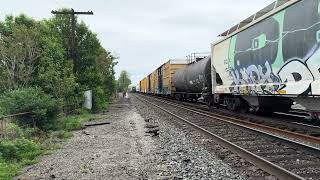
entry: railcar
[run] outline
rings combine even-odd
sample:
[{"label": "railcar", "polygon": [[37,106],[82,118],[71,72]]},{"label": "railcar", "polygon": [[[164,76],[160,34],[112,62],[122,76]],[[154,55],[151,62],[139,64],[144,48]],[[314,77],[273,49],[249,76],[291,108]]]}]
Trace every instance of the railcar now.
[{"label": "railcar", "polygon": [[168,61],[161,66],[159,70],[161,71],[162,78],[159,78],[160,83],[162,80],[162,87],[159,87],[159,94],[164,95],[171,96],[176,90],[174,85],[172,81],[173,76],[177,70],[182,69],[185,67],[187,63],[186,60],[174,59]]},{"label": "railcar", "polygon": [[183,68],[187,65],[187,61],[183,59],[170,59],[163,64],[150,74],[142,80],[140,82],[140,91],[143,93],[156,95],[167,96],[171,96],[173,95],[175,91],[175,87],[172,81],[173,76],[176,71]]},{"label": "railcar", "polygon": [[151,83],[150,88],[150,94],[154,94],[152,95],[156,94],[157,80],[157,72],[155,71],[153,71],[150,76],[150,85]]},{"label": "railcar", "polygon": [[[151,85],[150,92],[157,95],[167,95],[182,100],[196,100],[201,96],[210,107],[226,106],[231,111],[241,110],[245,112],[250,110],[257,112],[288,112],[295,102],[303,106],[306,110],[312,112],[313,119],[319,119],[320,115],[320,15],[320,0],[278,0],[220,35],[220,40],[211,44],[211,55],[193,62],[176,64],[172,61],[168,61],[155,70],[148,80]],[[140,92],[148,93],[142,88],[149,85],[146,78],[140,82]]]},{"label": "railcar", "polygon": [[140,81],[140,92],[143,93],[147,93],[147,86],[148,88],[147,82],[147,78],[146,77],[144,78]]},{"label": "railcar", "polygon": [[196,101],[201,97],[205,96],[206,98],[209,93],[211,94],[211,57],[209,56],[204,56],[196,58],[194,61],[192,61],[184,68],[177,70],[173,76],[172,80],[176,90],[173,93],[173,97],[174,95],[175,99],[182,100],[187,100]]},{"label": "railcar", "polygon": [[225,104],[229,109],[233,110],[250,107],[257,111],[261,110],[266,111],[288,111],[294,101],[303,106],[308,110],[313,112],[314,117],[319,117],[320,107],[320,30],[320,4],[319,0],[292,0],[288,1],[278,0],[220,35],[223,38],[212,44],[212,56],[211,60],[212,82],[212,91],[210,101],[210,105],[221,104]]}]

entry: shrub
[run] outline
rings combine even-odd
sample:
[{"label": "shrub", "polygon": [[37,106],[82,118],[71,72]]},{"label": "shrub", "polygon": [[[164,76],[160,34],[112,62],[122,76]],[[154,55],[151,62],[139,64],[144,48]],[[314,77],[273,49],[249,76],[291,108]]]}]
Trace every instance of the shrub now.
[{"label": "shrub", "polygon": [[42,153],[41,147],[36,143],[34,141],[23,138],[19,138],[21,139],[14,140],[10,140],[6,139],[1,141],[0,144],[0,151],[1,155],[4,160],[17,162],[22,160],[27,161],[34,160],[35,158],[36,157]]},{"label": "shrub", "polygon": [[6,138],[11,139],[21,138],[24,137],[24,130],[17,125],[13,123],[9,123],[6,128],[5,130],[6,134]]},{"label": "shrub", "polygon": [[0,179],[6,180],[7,179],[13,179],[14,176],[18,174],[20,167],[17,163],[8,163],[3,160],[4,159],[0,159]]},{"label": "shrub", "polygon": [[101,88],[103,87],[95,87],[97,88],[93,89],[93,106],[92,108],[93,112],[99,112],[106,109],[107,107],[107,105],[108,101],[107,103],[108,98],[105,91]]},{"label": "shrub", "polygon": [[18,153],[18,150],[14,143],[13,142],[13,141],[6,140],[2,140],[0,143],[0,152],[2,156],[3,159],[8,160],[13,160],[18,158],[17,151]]},{"label": "shrub", "polygon": [[83,122],[89,121],[93,116],[92,114],[83,114],[79,115],[75,115],[63,118],[59,121],[59,125],[58,129],[64,130],[66,131],[79,130],[84,128]]},{"label": "shrub", "polygon": [[66,131],[70,131],[75,130],[83,129],[84,127],[82,123],[77,117],[78,116],[72,116],[65,118],[62,123],[62,129]]},{"label": "shrub", "polygon": [[56,118],[60,111],[59,101],[44,93],[41,89],[37,88],[27,88],[21,89],[11,91],[6,93],[0,97],[0,103],[6,114],[14,114],[18,113],[31,112],[29,114],[18,116],[17,121],[19,124],[24,126],[29,125],[34,125],[44,130],[50,129],[54,126]]}]

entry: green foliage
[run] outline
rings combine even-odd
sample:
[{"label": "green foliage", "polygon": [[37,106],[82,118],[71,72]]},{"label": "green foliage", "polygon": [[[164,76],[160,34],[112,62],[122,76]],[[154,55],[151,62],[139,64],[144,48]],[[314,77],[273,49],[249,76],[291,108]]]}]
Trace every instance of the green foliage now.
[{"label": "green foliage", "polygon": [[[47,84],[52,84],[52,87],[57,87],[58,90],[64,90],[58,94],[54,94],[55,97],[63,98],[65,102],[64,105],[65,112],[73,111],[81,106],[83,97],[84,90],[90,89],[100,94],[95,95],[95,97],[101,97],[101,91],[105,94],[103,100],[93,100],[93,111],[99,111],[107,106],[106,105],[111,99],[112,94],[115,92],[114,73],[114,66],[116,65],[115,58],[103,48],[98,39],[96,34],[89,30],[89,28],[82,22],[76,24],[76,30],[77,44],[76,49],[77,57],[75,66],[70,66],[71,61],[63,61],[58,59],[68,59],[65,53],[59,53],[59,55],[63,55],[64,57],[59,56],[54,58],[55,65],[58,61],[62,65],[55,68],[51,67],[53,75],[46,75],[51,72],[45,69],[49,65],[44,65],[44,70],[38,73],[39,75],[44,74],[43,77],[48,79],[50,77],[61,77],[61,82],[56,79],[48,81],[51,83],[41,83],[47,86],[51,86]],[[51,41],[55,38],[61,46],[54,51],[57,52],[68,52],[69,33],[69,29],[70,22],[68,16],[58,15],[44,23],[51,29],[50,35],[53,37],[43,42]],[[75,68],[75,72],[74,77],[69,76],[68,72],[70,73],[73,68]],[[69,68],[66,72],[58,74],[60,70],[67,67]],[[58,92],[60,91],[50,90],[54,88],[47,88],[49,92],[53,91]],[[68,11],[67,8],[61,11]],[[65,81],[66,83],[60,83]]]},{"label": "green foliage", "polygon": [[15,139],[24,137],[25,134],[24,133],[23,129],[21,128],[17,125],[13,123],[9,123],[6,128],[5,130],[6,134],[6,138],[11,139]]},{"label": "green foliage", "polygon": [[103,89],[102,87],[96,87],[93,91],[93,111],[95,112],[99,112],[107,108],[107,106],[108,98],[107,100],[108,95]]},{"label": "green foliage", "polygon": [[[57,15],[47,20],[38,21],[24,15],[17,16],[7,16],[4,21],[0,23],[0,116],[18,113],[30,112],[15,118],[17,125],[9,124],[6,130],[7,138],[0,141],[0,179],[12,179],[24,165],[34,163],[35,157],[42,153],[44,149],[54,149],[56,142],[73,135],[70,131],[83,128],[83,122],[89,120],[93,115],[83,114],[82,106],[84,98],[84,90],[93,90],[93,111],[98,112],[106,108],[116,90],[116,85],[114,67],[117,63],[111,53],[104,49],[98,39],[96,34],[89,29],[83,22],[76,24],[76,50],[77,58],[74,65],[73,60],[69,58],[69,44],[70,22],[69,16]],[[67,115],[72,113],[76,115],[58,119],[57,115],[62,111]],[[27,128],[36,126],[38,128]]]},{"label": "green foliage", "polygon": [[128,72],[126,71],[122,71],[120,74],[120,76],[117,82],[118,82],[118,90],[119,92],[123,92],[128,90],[128,87],[131,83],[130,77]]},{"label": "green foliage", "polygon": [[35,159],[36,157],[42,153],[42,151],[40,145],[31,140],[30,140],[23,138],[18,138],[20,139],[13,140],[9,140],[5,139],[0,142],[0,152],[3,159],[7,161],[12,161],[17,162],[22,160],[26,161],[30,161]]},{"label": "green foliage", "polygon": [[43,151],[38,143],[34,142],[34,141],[23,138],[18,138],[20,139],[13,140],[5,139],[0,141],[0,179],[11,179],[18,174],[19,171],[23,166],[32,164],[36,161],[36,157],[43,153]]},{"label": "green foliage", "polygon": [[90,114],[86,113],[84,114],[80,114],[59,119],[59,124],[57,124],[57,130],[48,132],[47,136],[42,140],[38,141],[30,140],[34,138],[34,135],[38,133],[39,129],[26,128],[22,128],[15,124],[11,123],[7,126],[6,131],[7,138],[0,141],[0,179],[11,179],[18,174],[20,169],[24,166],[32,164],[36,162],[36,157],[40,155],[51,151],[56,149],[60,147],[58,143],[63,139],[72,137],[72,130],[81,129],[83,128],[83,122],[90,120],[94,116]]},{"label": "green foliage", "polygon": [[72,137],[72,133],[68,131],[64,130],[57,130],[59,131],[55,131],[50,134],[51,135],[51,139],[52,138],[64,139]]},{"label": "green foliage", "polygon": [[17,125],[18,124],[13,123],[9,123],[6,127],[5,131],[6,133],[6,139],[12,140],[20,138],[25,138],[30,139],[36,135],[38,135],[40,130],[37,128],[22,128]]},{"label": "green foliage", "polygon": [[41,27],[39,30],[46,36],[42,36],[39,40],[42,47],[45,47],[43,55],[40,59],[34,80],[34,84],[41,87],[46,93],[50,94],[54,97],[62,100],[62,105],[64,112],[69,112],[76,108],[80,107],[83,97],[80,91],[81,91],[76,77],[73,73],[73,68],[72,61],[68,59],[67,54],[67,47],[64,47],[63,39],[61,38],[59,33],[55,31],[53,22],[49,21],[44,21],[46,22],[41,23]]},{"label": "green foliage", "polygon": [[[61,15],[57,15],[48,20],[36,21],[24,15],[15,17],[11,16],[6,17],[5,21],[0,23],[0,31],[2,38],[0,41],[0,56],[8,57],[8,62],[13,62],[9,58],[19,57],[21,70],[18,74],[7,71],[9,65],[15,66],[15,64],[6,63],[0,64],[0,91],[11,90],[33,86],[41,88],[45,93],[49,94],[60,101],[62,109],[65,113],[69,113],[81,107],[84,99],[83,96],[84,90],[89,89],[100,92],[101,88],[105,94],[104,101],[94,101],[94,107],[98,107],[96,111],[107,105],[115,91],[114,70],[114,66],[116,65],[115,58],[101,46],[96,34],[91,31],[83,22],[76,24],[77,58],[74,66],[72,60],[68,58],[69,46],[69,41],[70,21],[68,16]],[[25,60],[24,55],[28,48],[34,50],[34,56],[30,62]],[[76,72],[73,71],[75,66]],[[96,97],[101,96],[99,93]],[[0,115],[2,112],[0,107]],[[64,11],[69,11],[65,8]],[[20,41],[24,44],[19,43]]]},{"label": "green foliage", "polygon": [[0,66],[0,88],[3,90],[10,90],[29,86],[32,81],[32,75],[36,68],[36,64],[38,60],[42,53],[42,50],[39,46],[37,41],[36,41],[39,37],[39,33],[33,28],[28,28],[23,25],[15,25],[11,27],[12,31],[9,36],[1,36],[0,45],[0,59],[1,57]]},{"label": "green foliage", "polygon": [[75,118],[67,118],[63,125],[64,130],[68,131],[75,130],[79,130],[84,128],[83,124],[80,123],[82,122],[80,122]]},{"label": "green foliage", "polygon": [[19,171],[21,167],[21,165],[17,163],[15,163],[9,162],[11,163],[4,161],[0,156],[0,179],[3,180],[7,180],[11,179],[18,174]]},{"label": "green foliage", "polygon": [[90,114],[82,114],[80,115],[76,115],[67,117],[60,120],[59,125],[59,129],[66,131],[79,130],[84,128],[84,127],[83,123],[87,121],[92,118],[92,115]]},{"label": "green foliage", "polygon": [[14,90],[6,93],[0,97],[0,103],[7,114],[11,114],[22,113],[28,112],[29,114],[22,115],[17,117],[17,122],[21,125],[30,125],[28,126],[34,125],[39,128],[45,130],[52,128],[55,123],[56,118],[59,112],[59,101],[46,94],[41,90],[37,88],[25,88],[27,89]]}]

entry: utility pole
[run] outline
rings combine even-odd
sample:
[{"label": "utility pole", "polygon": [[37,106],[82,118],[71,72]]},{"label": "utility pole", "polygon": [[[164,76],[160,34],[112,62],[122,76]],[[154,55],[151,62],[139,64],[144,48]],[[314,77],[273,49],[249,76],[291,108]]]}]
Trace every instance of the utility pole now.
[{"label": "utility pole", "polygon": [[75,74],[77,71],[78,65],[77,61],[76,46],[76,38],[75,40],[76,32],[76,20],[75,15],[93,15],[93,13],[92,11],[82,12],[78,12],[73,10],[75,9],[71,9],[71,11],[56,11],[52,10],[51,13],[53,14],[70,15],[71,23],[71,25],[69,35],[69,50],[68,55],[73,61],[74,69],[73,67]]}]

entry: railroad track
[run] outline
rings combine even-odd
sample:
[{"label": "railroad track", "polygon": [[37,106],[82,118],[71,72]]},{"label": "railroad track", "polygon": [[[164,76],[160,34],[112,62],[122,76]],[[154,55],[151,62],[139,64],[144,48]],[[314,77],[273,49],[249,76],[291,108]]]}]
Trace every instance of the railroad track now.
[{"label": "railroad track", "polygon": [[319,179],[320,175],[320,149],[281,137],[259,130],[236,123],[217,116],[211,115],[198,110],[193,109],[169,102],[150,97],[134,95],[140,100],[166,112],[185,124],[187,124],[211,138],[216,142],[225,147],[238,154],[245,159],[261,168],[265,171],[276,176],[280,179]]},{"label": "railroad track", "polygon": [[193,110],[200,111],[207,114],[215,116],[219,116],[221,118],[227,119],[234,122],[243,124],[251,127],[256,128],[273,133],[275,133],[293,138],[304,141],[308,143],[320,144],[320,126],[316,126],[308,124],[303,123],[297,120],[292,122],[292,119],[283,119],[271,117],[264,117],[255,115],[251,115],[239,114],[225,110],[219,109],[215,109],[214,112],[210,112],[207,106],[200,104],[195,104],[186,102],[182,102],[165,98],[159,97],[153,97],[155,98],[164,100],[169,101],[174,104],[178,106],[178,105],[189,108]]}]

